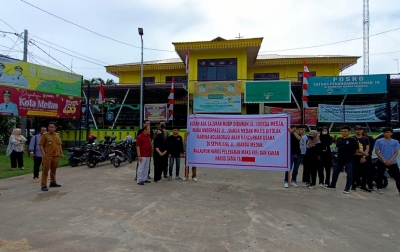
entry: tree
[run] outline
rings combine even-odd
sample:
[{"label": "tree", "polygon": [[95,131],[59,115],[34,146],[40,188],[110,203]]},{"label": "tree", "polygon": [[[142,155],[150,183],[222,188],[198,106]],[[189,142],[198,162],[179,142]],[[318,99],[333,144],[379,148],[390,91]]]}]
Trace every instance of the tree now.
[{"label": "tree", "polygon": [[12,132],[12,129],[16,127],[16,126],[19,122],[19,117],[7,116],[0,116],[0,145],[3,145],[8,144],[8,140]]},{"label": "tree", "polygon": [[112,79],[107,79],[105,84],[109,85],[114,84],[115,84],[114,80]]}]

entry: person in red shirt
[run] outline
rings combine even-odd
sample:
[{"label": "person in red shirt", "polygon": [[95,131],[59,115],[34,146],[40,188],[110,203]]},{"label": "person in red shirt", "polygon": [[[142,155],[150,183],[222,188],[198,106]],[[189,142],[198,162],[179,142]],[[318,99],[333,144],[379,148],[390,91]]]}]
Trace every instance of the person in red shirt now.
[{"label": "person in red shirt", "polygon": [[144,183],[151,183],[149,182],[151,181],[147,180],[150,162],[152,147],[150,132],[151,131],[150,126],[145,126],[144,130],[143,130],[142,134],[139,135],[136,140],[136,147],[138,158],[137,182],[137,184],[142,185],[144,185]]}]

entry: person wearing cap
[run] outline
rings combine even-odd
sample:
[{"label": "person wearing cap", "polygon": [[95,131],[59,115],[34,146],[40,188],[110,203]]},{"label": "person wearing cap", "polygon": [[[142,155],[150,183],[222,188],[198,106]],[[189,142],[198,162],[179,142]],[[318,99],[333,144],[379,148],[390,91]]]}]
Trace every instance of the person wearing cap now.
[{"label": "person wearing cap", "polygon": [[367,169],[366,164],[369,153],[370,145],[368,137],[363,136],[364,129],[360,125],[356,125],[354,129],[355,129],[356,135],[352,137],[357,141],[360,151],[354,154],[353,169],[353,182],[351,190],[356,191],[356,188],[360,186],[360,189],[366,192],[370,192],[370,190],[366,188],[367,178]]},{"label": "person wearing cap", "polygon": [[12,77],[12,84],[19,86],[26,87],[28,87],[29,86],[28,81],[26,77],[22,76],[23,68],[19,66],[17,66],[13,69],[15,69],[15,73]]},{"label": "person wearing cap", "polygon": [[16,104],[12,102],[11,101],[11,92],[7,89],[3,91],[3,93],[4,103],[1,103],[0,106],[0,114],[5,115],[9,115],[18,116],[18,108]]},{"label": "person wearing cap", "polygon": [[10,75],[9,75],[4,72],[5,66],[4,64],[0,62],[0,83],[10,83],[11,81],[11,79]]}]

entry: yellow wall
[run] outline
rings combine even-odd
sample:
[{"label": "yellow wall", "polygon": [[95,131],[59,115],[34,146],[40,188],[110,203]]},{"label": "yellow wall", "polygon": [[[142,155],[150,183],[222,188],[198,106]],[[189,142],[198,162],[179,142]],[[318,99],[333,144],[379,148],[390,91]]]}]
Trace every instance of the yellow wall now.
[{"label": "yellow wall", "polygon": [[[145,77],[155,77],[155,80],[156,84],[160,83],[164,84],[166,79],[166,76],[185,76],[187,75],[184,69],[182,70],[167,70],[147,71],[143,71],[144,78]],[[140,82],[140,72],[121,72],[119,75],[119,81],[121,84],[125,83],[129,84],[133,83],[134,84],[139,84]]]},{"label": "yellow wall", "polygon": [[[247,68],[247,79],[252,80],[255,73],[279,73],[280,79],[288,79],[292,81],[297,81],[298,72],[303,72],[303,68],[302,65],[288,65],[284,66],[274,66],[252,67]],[[308,65],[309,71],[315,71],[318,76],[338,76],[340,72],[339,64],[326,64],[322,65]]]},{"label": "yellow wall", "polygon": [[[199,59],[209,59],[232,58],[237,58],[237,64],[238,70],[237,77],[240,81],[240,79],[247,79],[247,49],[232,49],[228,50],[221,50],[199,51],[191,51],[189,60],[190,64],[189,77],[189,90],[190,94],[193,94],[193,84],[197,79],[198,69],[198,65],[197,63]],[[244,90],[243,85],[242,87],[242,93]]]}]

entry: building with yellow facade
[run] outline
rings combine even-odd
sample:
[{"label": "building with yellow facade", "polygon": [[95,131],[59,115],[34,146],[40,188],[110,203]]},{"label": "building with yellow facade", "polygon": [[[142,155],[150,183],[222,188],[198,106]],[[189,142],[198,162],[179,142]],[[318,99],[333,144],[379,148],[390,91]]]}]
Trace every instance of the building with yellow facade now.
[{"label": "building with yellow facade", "polygon": [[[301,101],[302,92],[301,87],[303,68],[303,60],[307,63],[311,76],[337,76],[345,69],[357,63],[358,56],[338,56],[328,55],[324,56],[263,54],[260,50],[264,38],[235,39],[229,40],[218,37],[210,41],[176,42],[172,43],[179,57],[164,60],[144,62],[145,103],[167,103],[170,90],[172,78],[174,78],[175,85],[175,104],[174,108],[175,116],[174,123],[183,127],[186,125],[187,107],[187,85],[189,90],[190,109],[192,112],[193,90],[193,83],[200,81],[224,81],[275,80],[290,80],[293,94],[297,101]],[[129,93],[125,102],[133,112],[126,125],[139,125],[138,105],[140,101],[140,63],[132,63],[106,66],[107,72],[119,77],[119,84],[105,87],[105,97],[114,97],[121,103],[128,89]],[[259,114],[259,104],[245,104],[242,98],[242,114]],[[295,98],[291,103],[283,104],[270,104],[271,106],[296,107]],[[189,72],[186,74],[185,57],[189,47]],[[117,121],[117,125],[123,124],[123,119]],[[97,92],[94,86],[93,93]],[[242,84],[242,97],[244,92]],[[113,109],[112,106],[105,109]],[[106,124],[110,124],[112,120]]]}]

